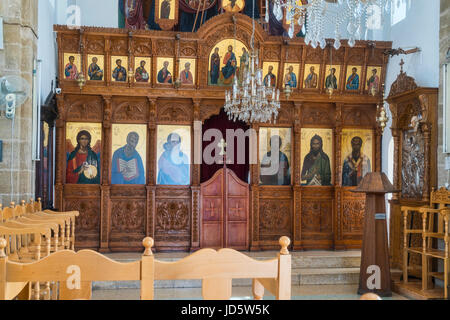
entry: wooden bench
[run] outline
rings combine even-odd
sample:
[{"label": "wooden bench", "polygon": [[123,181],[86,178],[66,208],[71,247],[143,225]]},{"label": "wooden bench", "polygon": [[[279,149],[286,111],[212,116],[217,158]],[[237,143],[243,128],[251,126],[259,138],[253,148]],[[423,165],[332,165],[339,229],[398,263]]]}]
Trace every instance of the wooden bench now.
[{"label": "wooden bench", "polygon": [[179,261],[173,262],[162,262],[155,259],[152,253],[153,239],[148,237],[143,240],[145,250],[140,260],[127,263],[120,263],[112,260],[92,250],[83,250],[76,252],[69,250],[63,250],[55,252],[46,257],[35,262],[22,264],[9,260],[5,253],[6,239],[0,239],[0,299],[14,299],[20,291],[24,297],[22,285],[31,282],[44,282],[55,281],[59,282],[58,299],[90,299],[92,295],[91,288],[92,281],[141,281],[141,299],[145,300],[154,299],[154,280],[183,279],[202,279],[202,296],[206,299],[227,299],[231,298],[232,279],[241,278],[253,278],[253,292],[255,299],[262,299],[265,289],[273,293],[277,299],[291,299],[291,257],[287,249],[290,242],[289,238],[285,237],[280,238],[281,250],[277,258],[265,261],[257,261],[237,251],[230,249],[222,249],[218,251],[211,249],[202,249]]},{"label": "wooden bench", "polygon": [[230,299],[232,294],[232,279],[253,279],[253,297],[258,300],[262,299],[265,289],[272,293],[277,299],[286,300],[291,298],[291,257],[287,249],[291,240],[287,237],[281,237],[279,241],[282,248],[277,258],[264,261],[255,260],[233,249],[221,249],[217,251],[213,249],[202,249],[176,262],[164,262],[154,259],[150,249],[153,245],[153,239],[149,238],[144,239],[143,243],[146,248],[142,261],[143,276],[145,276],[146,286],[142,293],[144,299],[153,299],[153,285],[148,285],[155,280],[169,280],[198,279],[202,280],[202,295],[204,299],[223,300]]}]

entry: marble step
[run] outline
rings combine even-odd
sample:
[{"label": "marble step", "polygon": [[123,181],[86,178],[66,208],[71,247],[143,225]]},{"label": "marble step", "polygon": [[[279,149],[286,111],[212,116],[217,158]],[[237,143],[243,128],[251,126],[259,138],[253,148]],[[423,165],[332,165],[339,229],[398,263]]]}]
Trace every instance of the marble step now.
[{"label": "marble step", "polygon": [[[294,252],[292,255],[292,285],[315,284],[357,284],[359,280],[360,255],[360,251],[345,251],[341,252],[319,251],[309,251],[305,252]],[[155,288],[201,288],[201,280],[155,280]],[[135,289],[140,287],[139,281],[125,281],[121,282],[93,282],[93,290],[122,289]],[[188,253],[158,253],[154,255],[158,260],[169,262],[176,261],[188,255]],[[140,254],[112,254],[106,254],[111,258],[120,262],[129,262],[139,260]],[[276,257],[277,252],[246,252],[247,255],[258,260],[264,260]],[[233,279],[233,286],[251,286],[251,279]]]},{"label": "marble step", "polygon": [[[306,269],[292,269],[292,286],[307,285],[350,285],[359,283],[359,268],[320,268]],[[154,287],[159,289],[162,288],[201,288],[201,280],[156,280]],[[135,289],[139,289],[140,285],[139,281],[128,281],[108,282],[93,282],[93,290]],[[252,285],[252,279],[232,279],[233,287],[247,287]],[[401,270],[391,270],[392,278],[396,278],[401,274]]]}]

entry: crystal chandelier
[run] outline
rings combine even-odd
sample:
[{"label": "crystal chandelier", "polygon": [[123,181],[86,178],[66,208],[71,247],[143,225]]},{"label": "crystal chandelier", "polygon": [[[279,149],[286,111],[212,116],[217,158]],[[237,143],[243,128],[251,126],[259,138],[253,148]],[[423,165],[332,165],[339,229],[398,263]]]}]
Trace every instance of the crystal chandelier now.
[{"label": "crystal chandelier", "polygon": [[[236,76],[234,78],[232,90],[225,90],[225,102],[224,109],[230,120],[234,121],[239,120],[249,123],[256,122],[272,122],[272,117],[275,124],[280,106],[279,96],[281,92],[276,88],[276,83],[271,85],[269,76],[266,84],[263,80],[263,73],[261,68],[259,68],[259,60],[257,51],[254,47],[254,38],[255,28],[254,11],[253,13],[253,26],[250,46],[249,65],[243,72],[243,77],[240,84]],[[253,1],[253,8],[255,7],[254,0]]]},{"label": "crystal chandelier", "polygon": [[327,23],[334,25],[334,47],[337,51],[341,47],[342,31],[342,26],[346,26],[346,30],[348,35],[348,43],[352,48],[356,43],[356,39],[361,39],[363,30],[363,21],[368,29],[378,29],[383,25],[382,16],[382,11],[389,12],[392,4],[392,0],[308,0],[308,4],[302,4],[300,0],[266,0],[266,22],[269,23],[268,1],[273,1],[274,5],[274,14],[280,16],[282,7],[286,9],[286,21],[289,21],[289,27],[288,34],[291,39],[294,35],[295,24],[301,26],[305,36],[304,40],[307,45],[309,44],[314,48],[320,46],[323,50],[326,46],[324,27]]}]

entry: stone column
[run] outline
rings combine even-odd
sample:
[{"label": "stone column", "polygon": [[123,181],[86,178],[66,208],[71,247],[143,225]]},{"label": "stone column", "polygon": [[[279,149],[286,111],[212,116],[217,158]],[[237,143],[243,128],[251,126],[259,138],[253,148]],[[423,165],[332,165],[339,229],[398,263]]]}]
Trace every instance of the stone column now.
[{"label": "stone column", "polygon": [[5,118],[4,109],[0,111],[0,138],[3,142],[3,159],[0,163],[0,203],[7,204],[12,200],[19,204],[19,200],[34,198],[35,172],[34,164],[31,159],[32,149],[32,105],[32,93],[33,61],[37,54],[37,1],[0,0],[0,15],[4,21],[4,49],[0,51],[0,76],[6,76],[11,75],[20,76],[28,82],[30,88],[28,93],[29,97],[17,110],[13,121]]}]

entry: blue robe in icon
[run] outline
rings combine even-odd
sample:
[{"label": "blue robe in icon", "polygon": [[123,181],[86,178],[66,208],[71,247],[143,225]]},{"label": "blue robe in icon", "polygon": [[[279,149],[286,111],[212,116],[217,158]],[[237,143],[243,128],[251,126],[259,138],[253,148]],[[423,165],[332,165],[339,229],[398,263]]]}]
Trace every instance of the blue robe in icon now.
[{"label": "blue robe in icon", "polygon": [[348,90],[358,90],[359,88],[359,76],[358,74],[352,75],[354,74],[350,75],[347,81],[346,88]]},{"label": "blue robe in icon", "polygon": [[183,152],[179,151],[179,154],[172,157],[172,153],[169,149],[163,152],[158,161],[158,168],[159,168],[157,180],[157,184],[162,185],[190,185],[190,172],[189,162],[188,158]]},{"label": "blue robe in icon", "polygon": [[[145,184],[145,173],[143,163],[139,153],[135,150],[131,156],[132,157],[127,157],[124,150],[125,146],[116,150],[113,155],[112,161],[111,184]],[[127,168],[125,174],[120,171],[120,166]]]}]

